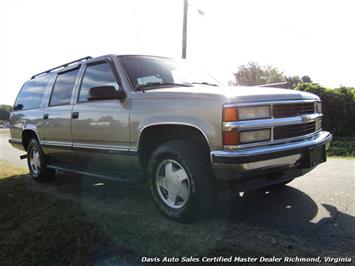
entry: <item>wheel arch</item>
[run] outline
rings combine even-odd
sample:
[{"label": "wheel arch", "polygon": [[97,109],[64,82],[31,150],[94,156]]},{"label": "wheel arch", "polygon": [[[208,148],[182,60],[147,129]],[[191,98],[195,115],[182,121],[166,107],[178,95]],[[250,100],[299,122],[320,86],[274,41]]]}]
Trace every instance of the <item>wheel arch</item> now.
[{"label": "wheel arch", "polygon": [[40,139],[36,131],[32,129],[24,129],[22,132],[22,144],[25,150],[27,150],[28,145],[30,141],[34,138],[37,139],[38,142],[40,142]]},{"label": "wheel arch", "polygon": [[171,140],[180,139],[184,139],[196,142],[204,149],[209,157],[210,148],[210,144],[207,136],[205,132],[200,128],[194,125],[186,123],[155,123],[143,127],[139,134],[137,144],[137,148],[139,159],[141,166],[145,168],[150,155],[157,147],[163,143]]}]

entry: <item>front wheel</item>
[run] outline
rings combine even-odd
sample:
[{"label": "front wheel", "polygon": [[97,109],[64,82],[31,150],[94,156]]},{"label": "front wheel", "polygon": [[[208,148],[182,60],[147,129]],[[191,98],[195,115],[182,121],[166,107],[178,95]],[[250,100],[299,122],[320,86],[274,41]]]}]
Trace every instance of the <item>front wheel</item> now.
[{"label": "front wheel", "polygon": [[191,220],[199,214],[203,213],[213,205],[216,195],[216,190],[215,181],[208,158],[208,154],[199,146],[189,141],[176,140],[167,142],[158,147],[153,153],[148,163],[147,172],[150,189],[154,202],[162,213],[173,220],[187,221]]},{"label": "front wheel", "polygon": [[28,145],[27,150],[27,155],[28,169],[29,167],[31,177],[36,181],[41,182],[47,181],[51,179],[52,179],[55,174],[55,170],[53,169],[48,169],[47,166],[47,159],[45,155],[42,151],[40,146],[37,140],[36,139],[32,139]]}]

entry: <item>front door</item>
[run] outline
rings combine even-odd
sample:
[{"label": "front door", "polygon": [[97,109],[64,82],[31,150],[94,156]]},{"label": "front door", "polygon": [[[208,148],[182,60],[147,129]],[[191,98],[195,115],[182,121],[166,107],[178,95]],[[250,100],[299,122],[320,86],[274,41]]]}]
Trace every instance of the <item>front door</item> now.
[{"label": "front door", "polygon": [[114,86],[117,90],[121,89],[118,77],[114,70],[109,60],[102,60],[87,64],[79,91],[77,102],[74,106],[72,112],[73,117],[72,122],[72,128],[73,150],[76,160],[82,165],[89,167],[97,167],[101,168],[126,171],[130,171],[130,157],[128,156],[129,140],[129,119],[128,100],[111,99],[88,101],[89,90],[94,87],[107,86]]}]

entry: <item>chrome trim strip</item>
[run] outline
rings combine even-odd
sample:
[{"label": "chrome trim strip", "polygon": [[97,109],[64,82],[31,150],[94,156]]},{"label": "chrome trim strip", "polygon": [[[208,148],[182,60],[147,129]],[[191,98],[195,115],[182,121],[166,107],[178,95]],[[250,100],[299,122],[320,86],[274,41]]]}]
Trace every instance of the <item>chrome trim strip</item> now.
[{"label": "chrome trim strip", "polygon": [[288,104],[303,103],[320,102],[320,100],[316,99],[305,99],[303,100],[287,100],[277,101],[255,102],[237,103],[228,103],[223,106],[226,107],[236,107],[253,106],[265,105],[282,104]]},{"label": "chrome trim strip", "polygon": [[54,147],[65,148],[69,148],[74,150],[85,149],[83,150],[88,150],[111,153],[121,153],[128,152],[133,154],[137,152],[137,150],[133,149],[129,149],[129,146],[117,146],[109,145],[101,144],[103,145],[97,144],[76,143],[67,142],[53,141],[43,141],[42,140],[41,145],[45,146]]},{"label": "chrome trim strip", "polygon": [[54,141],[41,141],[40,144],[44,146],[51,146],[66,147],[70,147],[70,148],[72,147],[72,143],[70,142]]},{"label": "chrome trim strip", "polygon": [[274,109],[273,111],[274,107],[273,104],[270,104],[270,113],[271,119],[274,119]]},{"label": "chrome trim strip", "polygon": [[[319,130],[315,131],[315,132],[297,137],[282,139],[277,140],[273,140],[273,136],[272,136],[271,140],[270,141],[260,142],[251,143],[238,145],[232,145],[224,146],[225,149],[230,150],[246,148],[253,147],[270,145],[271,144],[277,144],[290,142],[299,140],[303,140],[311,137],[322,131],[320,128]],[[271,130],[272,134],[273,135],[273,129],[272,131]]]},{"label": "chrome trim strip", "polygon": [[223,122],[223,131],[230,131],[234,129],[243,129],[241,130],[248,129],[259,129],[267,127],[271,127],[288,125],[303,124],[310,122],[313,122],[319,119],[324,115],[317,113],[315,114],[308,114],[299,116],[282,118],[261,119],[255,120],[250,120],[230,122]]},{"label": "chrome trim strip", "polygon": [[274,127],[271,127],[270,130],[270,141],[273,142],[274,142]]},{"label": "chrome trim strip", "polygon": [[16,138],[11,138],[8,140],[9,142],[10,143],[22,144],[22,139]]},{"label": "chrome trim strip", "polygon": [[273,145],[267,146],[248,149],[237,150],[231,151],[222,151],[224,150],[217,151],[213,151],[210,153],[212,162],[214,157],[244,157],[260,155],[268,154],[276,152],[287,151],[294,149],[303,148],[319,144],[326,144],[330,142],[332,138],[332,136],[329,132],[323,131],[310,138],[305,140],[277,145]]},{"label": "chrome trim strip", "polygon": [[129,150],[131,152],[138,152],[137,148],[135,147],[130,147]]},{"label": "chrome trim strip", "polygon": [[103,144],[91,144],[77,143],[73,143],[73,149],[77,148],[86,149],[95,149],[99,150],[116,151],[128,151],[129,149],[129,147],[127,146],[115,146]]},{"label": "chrome trim strip", "polygon": [[303,154],[292,154],[294,155],[289,155],[284,157],[272,159],[258,161],[256,162],[246,163],[242,163],[241,166],[244,171],[255,170],[259,169],[257,170],[273,167],[288,166],[292,166],[296,164],[301,159],[302,155]]}]

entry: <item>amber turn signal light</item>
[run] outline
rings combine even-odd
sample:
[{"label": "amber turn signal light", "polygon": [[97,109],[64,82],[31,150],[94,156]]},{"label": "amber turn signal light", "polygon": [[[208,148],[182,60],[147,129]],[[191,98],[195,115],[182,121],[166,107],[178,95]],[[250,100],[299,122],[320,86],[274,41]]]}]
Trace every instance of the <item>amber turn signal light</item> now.
[{"label": "amber turn signal light", "polygon": [[223,109],[223,121],[226,122],[230,122],[239,120],[238,117],[238,112],[237,108],[233,107],[227,107]]},{"label": "amber turn signal light", "polygon": [[223,132],[223,145],[235,145],[239,144],[240,140],[239,132],[238,132],[234,130],[230,131],[227,131]]}]

